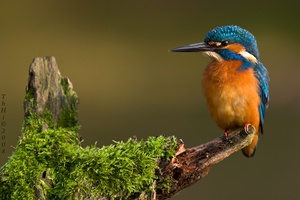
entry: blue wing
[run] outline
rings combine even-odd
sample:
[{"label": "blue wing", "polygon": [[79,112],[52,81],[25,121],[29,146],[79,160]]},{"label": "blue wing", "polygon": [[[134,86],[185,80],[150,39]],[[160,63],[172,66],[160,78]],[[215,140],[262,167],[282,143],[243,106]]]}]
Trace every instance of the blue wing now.
[{"label": "blue wing", "polygon": [[263,125],[264,121],[265,111],[267,109],[269,101],[269,83],[268,85],[269,79],[268,72],[265,66],[260,62],[258,62],[253,69],[254,69],[256,78],[259,80],[259,89],[261,101],[261,103],[259,107],[260,119],[260,125],[261,133],[263,133]]}]

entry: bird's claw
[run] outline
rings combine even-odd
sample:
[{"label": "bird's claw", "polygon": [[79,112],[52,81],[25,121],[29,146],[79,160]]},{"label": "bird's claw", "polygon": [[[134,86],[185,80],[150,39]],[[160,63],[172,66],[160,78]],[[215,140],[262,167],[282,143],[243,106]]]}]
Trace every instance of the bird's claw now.
[{"label": "bird's claw", "polygon": [[229,139],[228,134],[228,130],[225,130],[223,134],[222,139],[227,142],[231,143],[233,142]]},{"label": "bird's claw", "polygon": [[244,130],[246,134],[250,134],[249,127],[252,125],[248,123],[244,125]]}]

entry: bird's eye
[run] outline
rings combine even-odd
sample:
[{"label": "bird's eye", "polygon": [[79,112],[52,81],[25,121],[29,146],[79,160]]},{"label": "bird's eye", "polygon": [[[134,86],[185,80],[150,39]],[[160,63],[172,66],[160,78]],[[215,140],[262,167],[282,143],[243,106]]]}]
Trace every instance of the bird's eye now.
[{"label": "bird's eye", "polygon": [[225,40],[221,42],[222,47],[223,46],[227,46],[229,43],[229,41],[227,40]]}]

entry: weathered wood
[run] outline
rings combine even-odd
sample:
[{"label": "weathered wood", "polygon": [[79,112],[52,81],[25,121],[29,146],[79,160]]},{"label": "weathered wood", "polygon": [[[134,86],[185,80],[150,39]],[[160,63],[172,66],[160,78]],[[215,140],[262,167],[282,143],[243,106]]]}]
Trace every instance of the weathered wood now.
[{"label": "weathered wood", "polygon": [[[62,77],[59,70],[55,57],[50,56],[48,57],[39,57],[34,59],[30,66],[29,71],[29,77],[28,84],[26,90],[26,95],[24,103],[24,107],[25,117],[30,115],[30,113],[35,113],[41,115],[48,109],[53,115],[53,121],[59,126],[64,127],[68,125],[58,122],[63,113],[74,113],[76,117],[79,101],[77,95],[73,89],[72,83],[70,81],[67,77]],[[77,125],[77,116],[73,121],[70,125]]]}]

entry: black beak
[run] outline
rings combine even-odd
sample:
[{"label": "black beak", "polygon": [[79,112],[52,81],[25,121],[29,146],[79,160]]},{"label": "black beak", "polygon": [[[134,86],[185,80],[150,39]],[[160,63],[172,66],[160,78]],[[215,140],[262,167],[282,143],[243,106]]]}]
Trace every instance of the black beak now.
[{"label": "black beak", "polygon": [[217,47],[208,45],[207,43],[203,42],[199,43],[197,43],[188,45],[175,48],[170,50],[172,52],[191,52],[208,51],[213,51],[218,49]]}]

